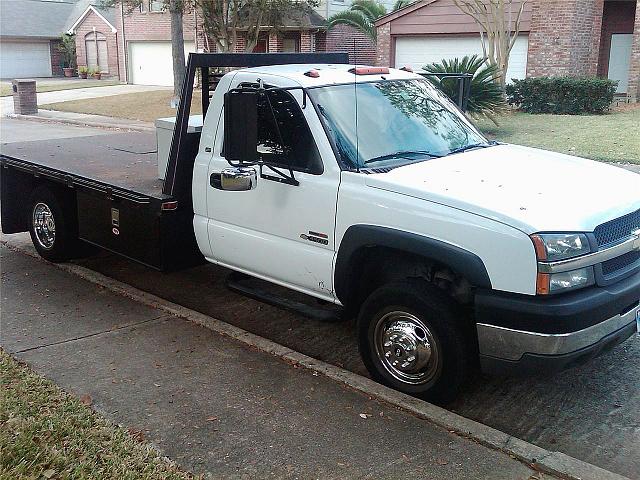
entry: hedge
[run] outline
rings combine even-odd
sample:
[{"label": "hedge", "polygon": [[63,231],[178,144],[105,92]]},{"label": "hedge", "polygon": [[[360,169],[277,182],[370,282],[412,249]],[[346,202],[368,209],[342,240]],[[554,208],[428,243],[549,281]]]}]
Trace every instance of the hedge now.
[{"label": "hedge", "polygon": [[612,103],[618,82],[596,77],[566,77],[543,77],[514,80],[512,84],[506,86],[506,92],[509,103],[528,113],[576,114],[591,113],[602,113],[608,110]]}]

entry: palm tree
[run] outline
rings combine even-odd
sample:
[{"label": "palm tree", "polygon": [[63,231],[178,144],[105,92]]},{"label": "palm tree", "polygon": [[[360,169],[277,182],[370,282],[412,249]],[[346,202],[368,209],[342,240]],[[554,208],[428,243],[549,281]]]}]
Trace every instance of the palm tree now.
[{"label": "palm tree", "polygon": [[472,75],[470,93],[467,105],[467,113],[474,118],[486,117],[498,126],[496,116],[504,112],[507,108],[504,95],[499,82],[500,70],[496,65],[489,64],[485,58],[477,55],[449,60],[444,59],[439,62],[424,66],[422,70],[435,75],[429,78],[436,86],[452,99],[458,95],[458,88],[457,79],[447,78],[438,78],[437,73],[453,73],[462,74],[467,73]]},{"label": "palm tree", "polygon": [[[366,34],[371,40],[375,42],[377,37],[376,33],[375,21],[387,13],[386,8],[382,4],[375,0],[354,0],[350,8],[346,10],[333,15],[328,20],[328,28],[330,29],[338,25],[348,25]],[[396,10],[416,1],[414,0],[397,0],[392,10]]]}]

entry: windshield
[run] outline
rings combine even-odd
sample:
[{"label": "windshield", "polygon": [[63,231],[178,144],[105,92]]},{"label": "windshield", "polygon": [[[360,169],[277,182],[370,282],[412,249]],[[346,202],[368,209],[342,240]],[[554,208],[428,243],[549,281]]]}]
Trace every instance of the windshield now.
[{"label": "windshield", "polygon": [[[435,90],[426,79],[387,81],[329,86],[310,89],[309,94],[316,104],[343,161],[352,168],[394,166],[446,155],[476,146],[488,146],[487,140],[470,124],[447,97]],[[356,118],[356,88],[357,92],[357,123]]]}]

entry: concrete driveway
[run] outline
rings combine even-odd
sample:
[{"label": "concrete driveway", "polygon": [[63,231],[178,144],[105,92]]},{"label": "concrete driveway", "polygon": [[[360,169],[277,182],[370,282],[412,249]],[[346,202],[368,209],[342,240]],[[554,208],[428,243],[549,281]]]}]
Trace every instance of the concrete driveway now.
[{"label": "concrete driveway", "polygon": [[[171,88],[154,86],[130,85],[118,85],[81,88],[38,93],[38,104],[41,105],[66,101],[87,99],[117,95],[131,93],[140,93],[159,90],[168,90]],[[0,115],[8,115],[13,113],[13,96],[0,97]]]}]

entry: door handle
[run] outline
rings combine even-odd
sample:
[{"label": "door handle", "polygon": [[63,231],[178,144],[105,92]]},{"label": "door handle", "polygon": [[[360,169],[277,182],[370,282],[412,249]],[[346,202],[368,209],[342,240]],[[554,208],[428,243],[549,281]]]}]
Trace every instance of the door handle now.
[{"label": "door handle", "polygon": [[210,185],[215,188],[220,189],[222,189],[221,178],[221,173],[212,173],[210,176]]}]

